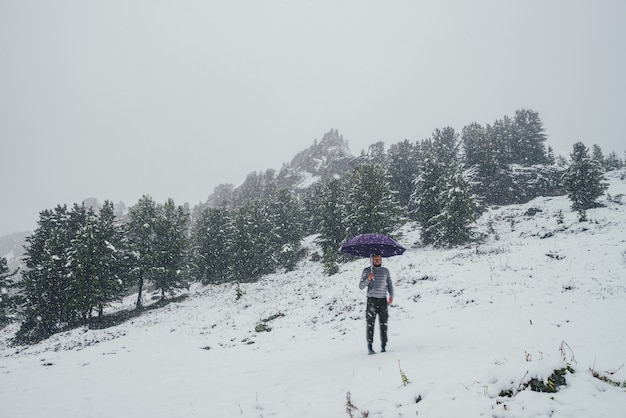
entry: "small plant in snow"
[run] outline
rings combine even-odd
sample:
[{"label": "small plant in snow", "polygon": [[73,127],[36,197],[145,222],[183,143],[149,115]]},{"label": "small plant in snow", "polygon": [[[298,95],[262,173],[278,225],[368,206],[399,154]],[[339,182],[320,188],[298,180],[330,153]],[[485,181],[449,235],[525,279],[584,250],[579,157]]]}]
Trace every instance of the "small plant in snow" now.
[{"label": "small plant in snow", "polygon": [[355,417],[354,412],[358,411],[361,412],[361,417],[365,418],[369,416],[369,411],[359,411],[358,407],[352,403],[351,398],[351,394],[349,390],[346,394],[346,413],[347,413],[349,417],[353,418]]},{"label": "small plant in snow", "polygon": [[487,223],[487,228],[488,234],[493,235],[495,240],[499,240],[500,238],[494,227],[494,221],[492,217],[490,216]]},{"label": "small plant in snow", "polygon": [[398,362],[400,374],[402,381],[403,386],[407,386],[410,382],[410,381],[400,366],[400,362],[398,359]]},{"label": "small plant in snow", "polygon": [[563,224],[564,222],[564,218],[563,211],[561,210],[559,210],[557,214],[557,224]]},{"label": "small plant in snow", "polygon": [[240,300],[245,294],[245,292],[241,287],[239,282],[237,282],[235,286],[235,292],[236,300]]},{"label": "small plant in snow", "polygon": [[622,193],[613,196],[609,194],[607,194],[607,200],[612,203],[614,203],[620,205],[622,204],[622,200],[624,196]]},{"label": "small plant in snow", "polygon": [[605,371],[605,375],[602,375],[595,370],[595,365],[589,368],[589,370],[593,377],[617,387],[626,388],[626,381],[620,382],[613,380],[606,376],[606,374],[611,375],[615,374],[619,370],[623,367],[623,363],[619,368]]},{"label": "small plant in snow", "polygon": [[562,341],[559,348],[559,351],[561,355],[562,360],[568,365],[568,367],[571,362],[577,363],[574,357],[574,355],[573,351],[569,345],[564,341]]}]

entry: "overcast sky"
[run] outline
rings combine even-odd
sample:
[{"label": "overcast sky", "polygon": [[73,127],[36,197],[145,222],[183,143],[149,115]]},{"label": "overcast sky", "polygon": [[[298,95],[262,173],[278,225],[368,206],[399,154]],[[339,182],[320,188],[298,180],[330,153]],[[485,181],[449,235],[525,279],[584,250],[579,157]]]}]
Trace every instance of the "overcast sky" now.
[{"label": "overcast sky", "polygon": [[626,142],[622,124],[626,113],[626,2],[621,0],[428,1],[258,0],[189,1],[125,0],[88,1],[0,0],[0,235],[34,229],[41,210],[94,198],[133,205],[145,193],[162,203],[170,196],[178,204],[203,202],[219,183],[241,184],[248,172],[277,169],[331,129],[338,129],[355,155],[374,142],[396,143],[405,139],[412,141],[428,138],[434,129],[450,126],[458,131],[471,122],[490,124],[523,108],[536,110],[543,120],[550,146],[567,157],[575,141],[600,145],[606,154],[614,149],[623,159]]}]

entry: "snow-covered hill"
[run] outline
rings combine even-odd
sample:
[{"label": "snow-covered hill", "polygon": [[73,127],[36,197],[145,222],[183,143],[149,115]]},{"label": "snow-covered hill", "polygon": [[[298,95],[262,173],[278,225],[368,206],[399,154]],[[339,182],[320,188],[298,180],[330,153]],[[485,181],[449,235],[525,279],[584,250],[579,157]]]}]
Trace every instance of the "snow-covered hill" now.
[{"label": "snow-covered hill", "polygon": [[[368,356],[365,342],[364,293],[358,289],[358,275],[368,261],[359,260],[343,265],[339,275],[324,277],[320,265],[306,260],[296,271],[264,277],[255,283],[241,284],[242,297],[238,299],[235,284],[192,287],[186,300],[149,311],[122,325],[102,330],[76,329],[29,347],[9,347],[8,340],[16,328],[7,328],[0,334],[0,416],[4,418],[69,417],[363,417],[622,417],[626,406],[626,377],[626,197],[619,203],[618,195],[626,193],[626,182],[615,172],[609,174],[611,199],[603,198],[604,207],[588,211],[588,222],[579,223],[566,197],[540,198],[525,204],[492,209],[479,220],[479,230],[489,235],[484,243],[446,251],[417,246],[418,233],[406,224],[400,241],[409,248],[402,256],[383,260],[394,278],[396,294],[390,313],[388,352]],[[531,388],[554,382],[560,387],[557,393],[532,392]],[[565,386],[556,373],[564,369]]]}]

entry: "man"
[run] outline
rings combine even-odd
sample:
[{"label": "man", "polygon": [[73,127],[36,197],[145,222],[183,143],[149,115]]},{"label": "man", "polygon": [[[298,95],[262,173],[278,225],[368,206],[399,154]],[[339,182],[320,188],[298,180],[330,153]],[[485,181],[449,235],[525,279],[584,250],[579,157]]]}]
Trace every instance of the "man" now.
[{"label": "man", "polygon": [[[379,319],[381,346],[381,352],[385,352],[387,341],[388,304],[392,304],[394,292],[391,277],[388,269],[382,266],[382,256],[379,254],[375,254],[372,260],[373,265],[364,269],[360,279],[359,288],[363,289],[367,286],[366,327],[366,334],[369,354],[375,354],[372,346],[373,342],[374,326],[377,314]],[[389,299],[386,298],[389,293]]]}]

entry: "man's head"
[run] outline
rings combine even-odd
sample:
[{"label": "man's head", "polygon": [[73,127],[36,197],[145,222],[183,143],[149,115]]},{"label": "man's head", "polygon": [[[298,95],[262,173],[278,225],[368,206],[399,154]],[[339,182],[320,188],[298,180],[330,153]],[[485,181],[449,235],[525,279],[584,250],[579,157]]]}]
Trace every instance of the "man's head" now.
[{"label": "man's head", "polygon": [[377,267],[381,266],[382,262],[382,256],[379,254],[374,254],[372,258],[373,265]]}]

